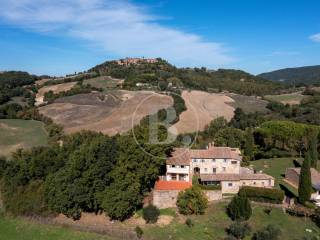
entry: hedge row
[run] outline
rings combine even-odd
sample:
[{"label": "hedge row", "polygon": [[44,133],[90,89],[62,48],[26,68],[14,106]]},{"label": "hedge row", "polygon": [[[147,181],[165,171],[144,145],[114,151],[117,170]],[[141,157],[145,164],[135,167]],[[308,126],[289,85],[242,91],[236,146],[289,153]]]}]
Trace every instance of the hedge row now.
[{"label": "hedge row", "polygon": [[284,198],[284,193],[282,190],[276,189],[262,188],[256,187],[244,186],[243,188],[242,186],[239,192],[239,196],[245,196],[249,198],[250,200],[259,202],[263,202],[279,204],[282,203],[282,202]]},{"label": "hedge row", "polygon": [[203,185],[199,184],[200,188],[203,190],[210,190],[208,191],[213,190],[221,190],[221,185]]}]

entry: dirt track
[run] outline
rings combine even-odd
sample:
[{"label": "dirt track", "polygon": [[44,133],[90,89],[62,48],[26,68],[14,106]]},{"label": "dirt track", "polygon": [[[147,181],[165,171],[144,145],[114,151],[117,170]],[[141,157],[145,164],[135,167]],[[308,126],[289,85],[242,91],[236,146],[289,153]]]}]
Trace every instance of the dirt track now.
[{"label": "dirt track", "polygon": [[56,102],[40,108],[41,113],[52,118],[55,122],[64,126],[66,133],[73,133],[84,129],[96,131],[110,135],[114,135],[118,133],[123,133],[131,129],[133,125],[137,125],[144,116],[155,113],[159,110],[173,105],[173,99],[169,96],[159,94],[149,91],[139,91],[135,92],[131,91],[115,91],[107,94],[98,93],[82,94],[62,98],[55,101]]},{"label": "dirt track", "polygon": [[183,91],[182,96],[185,101],[187,108],[187,110],[180,115],[180,119],[170,130],[171,132],[175,132],[174,128],[176,128],[179,133],[186,133],[195,132],[198,130],[202,130],[214,119],[218,117],[222,116],[229,120],[233,117],[234,113],[234,108],[226,103],[235,102],[232,98],[222,94],[209,93],[201,91]]},{"label": "dirt track", "polygon": [[43,102],[44,95],[46,92],[53,91],[54,94],[61,92],[70,90],[76,83],[77,82],[68,82],[70,83],[65,83],[49,86],[47,86],[40,88],[36,96],[36,105],[42,104]]}]

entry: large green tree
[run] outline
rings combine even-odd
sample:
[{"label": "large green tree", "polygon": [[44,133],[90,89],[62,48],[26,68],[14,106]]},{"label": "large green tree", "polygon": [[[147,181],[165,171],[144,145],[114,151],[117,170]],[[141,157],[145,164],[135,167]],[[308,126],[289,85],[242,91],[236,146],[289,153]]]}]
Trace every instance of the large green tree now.
[{"label": "large green tree", "polygon": [[310,151],[306,152],[304,161],[303,162],[300,172],[299,182],[299,186],[298,191],[299,195],[298,199],[301,204],[304,204],[305,202],[310,200],[312,187],[311,179],[310,164],[311,157],[310,155]]}]

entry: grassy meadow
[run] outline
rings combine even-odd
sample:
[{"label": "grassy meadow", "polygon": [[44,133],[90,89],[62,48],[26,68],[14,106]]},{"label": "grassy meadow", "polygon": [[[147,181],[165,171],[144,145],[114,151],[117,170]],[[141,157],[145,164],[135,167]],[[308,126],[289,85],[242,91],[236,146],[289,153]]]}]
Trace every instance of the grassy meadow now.
[{"label": "grassy meadow", "polygon": [[114,240],[116,239],[96,234],[76,231],[72,230],[72,229],[54,226],[44,225],[28,222],[30,221],[19,219],[6,218],[0,216],[0,240]]},{"label": "grassy meadow", "polygon": [[273,158],[271,159],[262,159],[254,161],[251,162],[251,164],[255,170],[260,171],[261,169],[261,171],[274,177],[275,179],[275,185],[278,189],[280,183],[282,183],[282,179],[284,178],[284,173],[285,175],[286,168],[295,167],[295,166],[294,162],[295,158]]},{"label": "grassy meadow", "polygon": [[[170,239],[183,240],[192,240],[196,239],[207,240],[223,240],[227,235],[225,231],[226,229],[232,222],[227,215],[225,210],[226,206],[226,203],[218,203],[209,206],[207,210],[206,214],[198,216],[190,216],[190,217],[194,223],[194,227],[189,227],[184,223],[186,218],[181,216],[174,219],[172,223],[164,227],[154,226],[147,226],[143,228],[145,239],[152,240],[166,240]],[[264,227],[269,224],[273,224],[279,227],[282,231],[281,240],[301,239],[307,236],[311,237],[320,235],[320,229],[312,222],[308,219],[295,217],[289,215],[283,212],[282,209],[273,209],[269,215],[264,212],[264,207],[253,205],[253,214],[248,222],[252,229],[252,233]],[[307,232],[306,229],[311,229],[311,233]],[[244,238],[248,240],[252,237],[251,236]]]},{"label": "grassy meadow", "polygon": [[8,156],[14,151],[19,148],[28,148],[36,146],[47,145],[47,134],[44,128],[44,124],[42,122],[30,120],[10,119],[0,119],[0,155]]}]

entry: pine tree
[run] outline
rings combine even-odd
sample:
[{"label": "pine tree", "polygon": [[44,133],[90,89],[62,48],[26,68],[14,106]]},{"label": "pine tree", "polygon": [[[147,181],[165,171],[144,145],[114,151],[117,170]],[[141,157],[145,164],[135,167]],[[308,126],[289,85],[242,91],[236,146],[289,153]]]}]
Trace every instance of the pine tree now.
[{"label": "pine tree", "polygon": [[310,200],[311,195],[311,191],[312,185],[311,180],[310,163],[311,159],[310,152],[309,150],[305,155],[305,159],[304,159],[300,172],[299,185],[298,194],[299,192],[299,197],[298,199],[301,204],[304,204],[305,202]]},{"label": "pine tree", "polygon": [[311,164],[310,162],[311,167],[316,168],[317,166],[318,156],[318,152],[317,148],[318,144],[318,136],[317,132],[313,132],[311,135],[309,142],[309,148],[310,152]]}]

